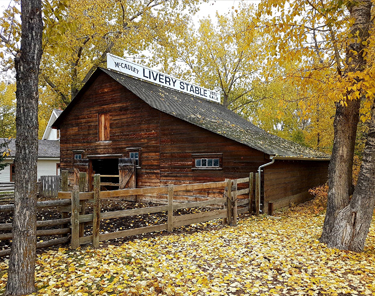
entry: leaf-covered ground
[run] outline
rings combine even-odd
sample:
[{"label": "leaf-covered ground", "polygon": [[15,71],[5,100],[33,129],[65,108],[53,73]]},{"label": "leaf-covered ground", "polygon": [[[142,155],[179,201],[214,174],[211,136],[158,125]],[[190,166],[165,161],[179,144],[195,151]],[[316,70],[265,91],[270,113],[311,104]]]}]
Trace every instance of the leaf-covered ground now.
[{"label": "leaf-covered ground", "polygon": [[[300,212],[290,212],[277,218],[267,217],[251,217],[240,221],[237,227],[220,227],[216,230],[174,234],[130,241],[120,246],[110,246],[96,250],[88,248],[78,250],[62,249],[39,254],[36,268],[38,295],[375,295],[375,223],[373,223],[368,238],[365,251],[361,254],[330,249],[317,241],[321,231],[324,216]],[[0,264],[0,292],[4,291],[7,278],[7,261]],[[220,221],[206,223],[212,225],[220,225]]]}]

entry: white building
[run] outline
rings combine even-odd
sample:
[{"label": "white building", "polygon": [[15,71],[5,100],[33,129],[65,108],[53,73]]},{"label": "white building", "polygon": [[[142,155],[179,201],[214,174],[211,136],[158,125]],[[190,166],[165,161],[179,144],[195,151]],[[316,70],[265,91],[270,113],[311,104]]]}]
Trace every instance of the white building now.
[{"label": "white building", "polygon": [[[54,109],[50,117],[49,121],[42,138],[38,143],[38,154],[37,171],[37,175],[38,181],[41,176],[60,175],[60,153],[59,130],[53,129],[51,127],[54,122],[59,116],[63,112],[60,110]],[[0,171],[0,183],[5,182],[14,182],[14,171],[15,167],[14,163],[14,159],[16,151],[15,139],[11,139],[8,145],[10,152],[10,156],[5,159],[5,162],[9,164],[5,168],[4,170]],[[0,143],[3,143],[4,141],[8,141],[8,139],[0,138]]]},{"label": "white building", "polygon": [[[59,175],[60,171],[60,142],[57,140],[38,140],[38,151],[37,174],[38,180],[41,176],[52,175]],[[8,145],[10,151],[10,155],[4,161],[10,165],[6,166],[4,170],[0,171],[0,183],[5,182],[14,182],[14,173],[15,168],[14,159],[16,151],[15,139],[11,139]],[[8,139],[0,138],[0,144],[4,141],[8,141]]]},{"label": "white building", "polygon": [[62,110],[54,109],[51,115],[44,133],[42,139],[43,140],[59,140],[60,138],[60,130],[54,129],[52,129],[52,125],[55,121],[60,115],[63,111]]}]

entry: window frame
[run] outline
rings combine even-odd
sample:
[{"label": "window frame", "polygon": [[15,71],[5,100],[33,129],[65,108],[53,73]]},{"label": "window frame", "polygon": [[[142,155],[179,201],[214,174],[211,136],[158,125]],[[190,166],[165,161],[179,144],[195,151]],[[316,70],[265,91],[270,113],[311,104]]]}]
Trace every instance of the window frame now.
[{"label": "window frame", "polygon": [[131,155],[133,153],[138,153],[138,163],[135,163],[136,168],[141,168],[141,148],[139,147],[128,147],[127,149],[126,147],[127,153],[127,157],[132,159],[136,159],[134,158],[132,158]]},{"label": "window frame", "polygon": [[[221,153],[195,153],[193,154],[192,155],[192,170],[222,170],[223,168],[223,154]],[[218,163],[217,165],[213,165],[216,160]],[[201,165],[197,165],[200,160]],[[211,162],[211,165],[208,164]],[[203,162],[205,162],[204,166]]]}]

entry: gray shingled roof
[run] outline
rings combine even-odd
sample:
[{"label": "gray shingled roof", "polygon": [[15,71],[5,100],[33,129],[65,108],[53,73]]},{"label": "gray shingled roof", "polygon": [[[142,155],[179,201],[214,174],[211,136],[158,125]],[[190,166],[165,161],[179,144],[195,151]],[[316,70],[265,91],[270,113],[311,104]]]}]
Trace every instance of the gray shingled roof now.
[{"label": "gray shingled roof", "polygon": [[[60,142],[57,140],[38,140],[38,158],[60,158]],[[10,157],[15,157],[16,150],[15,139],[11,139],[8,145],[8,147],[10,150]],[[4,141],[8,141],[8,139],[4,138],[0,138],[0,143],[4,143]]]},{"label": "gray shingled roof", "polygon": [[120,73],[106,69],[99,68],[104,72],[135,94],[150,106],[158,110],[193,124],[210,131],[228,138],[270,155],[275,155],[283,157],[321,158],[326,159],[330,157],[326,154],[322,153],[273,135],[259,128],[237,114],[227,109],[220,104],[171,89],[136,79]]}]

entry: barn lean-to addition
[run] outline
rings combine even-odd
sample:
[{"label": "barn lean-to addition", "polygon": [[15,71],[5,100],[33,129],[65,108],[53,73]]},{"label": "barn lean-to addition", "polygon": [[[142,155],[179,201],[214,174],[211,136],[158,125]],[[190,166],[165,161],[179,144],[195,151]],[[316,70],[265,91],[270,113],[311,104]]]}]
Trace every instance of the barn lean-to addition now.
[{"label": "barn lean-to addition", "polygon": [[121,180],[106,179],[107,183],[119,183],[120,188],[131,187],[147,187],[189,183],[221,181],[227,178],[240,178],[248,176],[250,172],[255,172],[264,164],[262,178],[263,204],[277,199],[279,207],[288,205],[290,201],[298,202],[304,200],[309,196],[308,189],[326,182],[329,159],[326,155],[270,134],[217,103],[144,81],[107,69],[99,68],[93,75],[66,109],[52,126],[60,130],[60,141],[61,169],[68,169],[72,176],[79,171],[88,172],[89,185],[94,173],[105,175],[119,175]]}]

